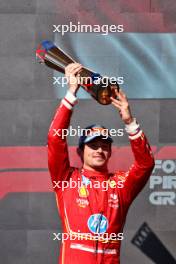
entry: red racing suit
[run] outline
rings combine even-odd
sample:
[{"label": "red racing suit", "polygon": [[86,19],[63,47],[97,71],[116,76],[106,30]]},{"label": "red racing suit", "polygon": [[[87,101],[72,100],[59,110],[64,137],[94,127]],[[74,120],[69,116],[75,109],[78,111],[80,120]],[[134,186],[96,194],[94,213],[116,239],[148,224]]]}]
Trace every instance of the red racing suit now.
[{"label": "red racing suit", "polygon": [[[152,171],[154,164],[153,156],[150,147],[144,134],[140,129],[129,135],[131,145],[135,160],[134,164],[130,168],[127,172],[119,171],[112,173],[105,172],[103,173],[70,167],[66,139],[61,136],[62,129],[68,129],[72,112],[72,108],[76,100],[73,95],[68,93],[58,108],[51,124],[48,136],[48,162],[54,190],[55,190],[57,204],[62,223],[63,233],[67,235],[67,239],[62,240],[61,253],[58,260],[60,264],[119,264],[120,262],[120,247],[126,215],[130,205],[139,192],[140,192],[146,183]],[[71,188],[71,182],[74,183],[74,188]],[[108,188],[104,189],[104,182]],[[61,188],[67,184],[67,188]],[[130,132],[130,126],[127,130]]]}]

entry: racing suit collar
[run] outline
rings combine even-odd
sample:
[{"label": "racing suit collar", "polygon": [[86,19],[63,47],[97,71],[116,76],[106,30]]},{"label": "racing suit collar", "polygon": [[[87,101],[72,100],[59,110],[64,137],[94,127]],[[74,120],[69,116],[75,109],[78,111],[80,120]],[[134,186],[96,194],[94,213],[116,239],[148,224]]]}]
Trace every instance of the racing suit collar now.
[{"label": "racing suit collar", "polygon": [[92,178],[97,178],[101,179],[100,178],[104,180],[109,178],[109,175],[108,170],[103,172],[96,171],[85,169],[84,166],[81,170],[81,174],[85,176],[85,177]]}]

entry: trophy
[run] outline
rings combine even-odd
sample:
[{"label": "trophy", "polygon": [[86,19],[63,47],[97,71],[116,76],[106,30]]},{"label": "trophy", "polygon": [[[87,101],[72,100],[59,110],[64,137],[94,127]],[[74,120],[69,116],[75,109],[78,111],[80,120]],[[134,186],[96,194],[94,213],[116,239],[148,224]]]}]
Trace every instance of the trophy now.
[{"label": "trophy", "polygon": [[[99,74],[87,68],[83,67],[80,72],[79,74],[79,78],[80,82],[79,83],[83,88],[85,90],[97,101],[101,104],[103,105],[107,105],[111,103],[111,101],[110,97],[112,97],[116,98],[116,91],[119,91],[119,86],[117,82],[116,81],[112,83],[111,83],[109,78],[105,77],[103,77]],[[36,51],[36,56],[39,62],[45,64],[49,67],[53,69],[62,73],[65,73],[65,68],[68,64],[77,62],[74,60],[67,54],[61,49],[59,48],[55,45],[51,41],[45,40],[39,46]]]}]

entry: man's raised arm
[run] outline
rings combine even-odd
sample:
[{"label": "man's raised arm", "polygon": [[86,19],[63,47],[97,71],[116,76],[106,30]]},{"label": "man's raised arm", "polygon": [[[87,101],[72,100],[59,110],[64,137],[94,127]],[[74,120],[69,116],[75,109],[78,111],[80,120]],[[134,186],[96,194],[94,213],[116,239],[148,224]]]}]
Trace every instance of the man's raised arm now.
[{"label": "man's raised arm", "polygon": [[[143,188],[148,180],[152,172],[154,165],[154,158],[149,144],[147,139],[145,135],[138,125],[135,120],[131,124],[126,126],[126,129],[129,135],[131,146],[135,161],[134,162],[127,173],[125,175],[125,180],[124,187],[122,191],[124,195],[124,202],[128,204],[130,204],[138,194]],[[136,129],[133,128],[136,127]]]},{"label": "man's raised arm", "polygon": [[[72,109],[77,100],[76,96],[75,96],[78,89],[77,78],[76,76],[82,67],[80,64],[71,64],[66,67],[65,72],[68,78],[72,77],[73,84],[69,83],[69,89],[65,97],[62,101],[55,114],[52,122],[49,129],[48,138],[48,165],[52,180],[54,186],[58,185],[60,181],[65,181],[69,179],[70,171],[70,167],[68,153],[68,149],[66,140],[66,136],[64,136],[66,130],[69,126],[72,113]],[[73,81],[75,77],[75,82]]]},{"label": "man's raised arm", "polygon": [[154,160],[152,152],[149,144],[146,137],[140,127],[135,118],[133,118],[130,109],[126,96],[121,89],[117,95],[120,100],[112,99],[112,103],[119,111],[121,118],[124,122],[126,127],[126,131],[128,134],[130,141],[135,160],[133,164],[130,168],[128,172],[124,173],[124,175],[121,175],[121,178],[124,182],[124,186],[121,190],[124,203],[128,206],[142,189],[146,183],[153,169],[154,165]]}]

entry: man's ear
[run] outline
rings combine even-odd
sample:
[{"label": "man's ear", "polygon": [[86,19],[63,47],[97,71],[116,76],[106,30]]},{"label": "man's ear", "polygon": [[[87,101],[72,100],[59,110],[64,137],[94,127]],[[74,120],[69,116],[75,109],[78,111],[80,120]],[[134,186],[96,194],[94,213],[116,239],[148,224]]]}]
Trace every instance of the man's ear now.
[{"label": "man's ear", "polygon": [[82,162],[83,160],[83,149],[77,148],[76,151],[77,149],[77,153],[81,160]]},{"label": "man's ear", "polygon": [[109,154],[109,159],[111,157],[112,151],[112,146],[111,146]]}]

